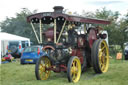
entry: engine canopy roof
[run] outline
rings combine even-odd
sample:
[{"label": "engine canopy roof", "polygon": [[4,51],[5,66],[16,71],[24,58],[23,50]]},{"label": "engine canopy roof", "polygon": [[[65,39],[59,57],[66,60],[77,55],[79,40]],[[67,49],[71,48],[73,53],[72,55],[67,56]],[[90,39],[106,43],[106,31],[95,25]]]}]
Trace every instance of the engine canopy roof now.
[{"label": "engine canopy roof", "polygon": [[66,20],[70,22],[79,23],[83,23],[98,24],[110,24],[110,21],[101,19],[96,19],[84,17],[79,16],[75,16],[62,13],[63,9],[64,8],[60,6],[56,6],[55,8],[54,6],[54,12],[44,12],[31,15],[27,17],[27,21],[30,22],[32,21],[34,23],[39,23],[40,18],[42,21],[42,23],[47,24],[49,24],[54,21],[54,19],[62,20]]}]

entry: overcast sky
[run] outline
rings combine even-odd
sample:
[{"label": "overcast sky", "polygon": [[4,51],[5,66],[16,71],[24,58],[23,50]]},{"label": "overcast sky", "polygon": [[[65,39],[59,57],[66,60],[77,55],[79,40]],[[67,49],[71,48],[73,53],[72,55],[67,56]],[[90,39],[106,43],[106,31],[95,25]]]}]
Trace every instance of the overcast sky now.
[{"label": "overcast sky", "polygon": [[27,8],[32,11],[36,9],[39,11],[37,12],[52,11],[53,11],[53,7],[56,6],[62,6],[66,9],[70,9],[68,11],[74,12],[76,11],[80,14],[81,14],[83,10],[88,11],[93,11],[93,13],[96,9],[100,9],[104,7],[105,7],[109,10],[115,11],[119,11],[122,15],[126,14],[128,10],[128,0],[0,0],[0,22],[4,20],[7,17],[15,17],[15,15],[16,13],[21,11],[22,8]]}]

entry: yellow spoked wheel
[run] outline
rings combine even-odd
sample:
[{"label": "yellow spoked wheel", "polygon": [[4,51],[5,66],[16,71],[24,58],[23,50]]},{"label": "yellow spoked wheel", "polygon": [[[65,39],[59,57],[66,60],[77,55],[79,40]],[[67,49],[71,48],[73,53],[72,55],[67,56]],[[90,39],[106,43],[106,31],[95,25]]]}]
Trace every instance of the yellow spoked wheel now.
[{"label": "yellow spoked wheel", "polygon": [[35,73],[37,80],[44,80],[48,79],[49,75],[50,77],[50,72],[52,71],[46,69],[50,67],[51,67],[51,63],[48,57],[42,56],[42,58],[41,56],[36,64],[35,71]]},{"label": "yellow spoked wheel", "polygon": [[81,74],[81,64],[79,58],[75,56],[72,56],[68,62],[67,71],[67,75],[69,82],[74,82],[75,83],[79,81]]},{"label": "yellow spoked wheel", "polygon": [[109,64],[109,51],[106,41],[104,40],[99,39],[98,41],[97,39],[93,45],[92,50],[92,56],[91,54],[92,59],[93,67],[96,73],[102,73],[107,72]]}]

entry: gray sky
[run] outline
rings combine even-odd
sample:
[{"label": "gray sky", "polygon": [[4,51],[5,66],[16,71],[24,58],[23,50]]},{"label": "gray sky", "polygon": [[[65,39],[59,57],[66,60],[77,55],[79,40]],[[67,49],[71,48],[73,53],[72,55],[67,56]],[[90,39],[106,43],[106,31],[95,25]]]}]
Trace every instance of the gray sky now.
[{"label": "gray sky", "polygon": [[21,8],[27,8],[32,11],[33,10],[37,9],[39,13],[40,12],[49,11],[53,11],[53,7],[56,6],[62,6],[66,9],[69,9],[67,10],[73,12],[77,11],[80,15],[81,14],[83,10],[88,11],[93,11],[93,13],[96,9],[100,9],[104,7],[105,7],[109,10],[115,11],[119,11],[122,15],[126,14],[128,10],[128,0],[1,0],[0,3],[0,22],[4,20],[7,16],[10,17],[15,17],[15,15],[16,13],[21,11]]}]

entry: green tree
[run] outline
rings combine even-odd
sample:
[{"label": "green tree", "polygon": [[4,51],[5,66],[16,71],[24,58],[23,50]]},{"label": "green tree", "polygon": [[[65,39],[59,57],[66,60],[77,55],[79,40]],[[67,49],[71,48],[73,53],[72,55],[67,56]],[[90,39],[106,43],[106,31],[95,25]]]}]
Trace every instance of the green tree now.
[{"label": "green tree", "polygon": [[106,26],[103,26],[104,29],[108,31],[109,37],[109,44],[112,45],[120,45],[122,50],[124,49],[124,43],[127,42],[128,42],[128,12],[125,17],[126,18],[119,19],[119,15],[120,15],[118,11],[114,12],[113,12],[110,10],[106,10],[106,8],[101,9],[103,10],[96,10],[96,14],[95,14],[97,18],[105,19],[111,21],[111,24]]},{"label": "green tree", "polygon": [[119,30],[120,40],[119,38],[118,44],[120,44],[122,49],[124,49],[124,45],[123,47],[124,43],[128,42],[128,12],[127,15],[126,14],[125,18],[123,18],[119,21],[120,25],[119,28],[120,26]]},{"label": "green tree", "polygon": [[108,9],[104,8],[101,10],[96,10],[95,14],[96,18],[108,20],[112,23],[108,25],[103,25],[102,27],[106,30],[107,30],[109,38],[109,43],[110,45],[117,44],[118,39],[117,41],[117,39],[118,35],[117,37],[118,29],[118,23],[117,22],[119,21],[117,21],[120,14],[118,13],[120,12],[113,12],[110,10],[106,10]]},{"label": "green tree", "polygon": [[6,18],[6,20],[0,23],[0,27],[1,27],[3,32],[5,32],[17,35],[25,37],[30,38],[32,42],[37,43],[35,36],[32,29],[30,25],[27,21],[26,17],[29,15],[33,14],[37,12],[37,10],[35,10],[32,12],[26,8],[23,8],[21,12],[16,14],[16,15],[15,19],[14,17],[10,18]]}]

